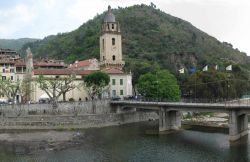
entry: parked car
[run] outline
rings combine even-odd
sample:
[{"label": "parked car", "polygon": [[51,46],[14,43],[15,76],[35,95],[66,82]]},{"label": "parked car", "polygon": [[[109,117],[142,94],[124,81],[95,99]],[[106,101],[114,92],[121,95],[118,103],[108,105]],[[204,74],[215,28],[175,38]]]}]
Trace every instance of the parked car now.
[{"label": "parked car", "polygon": [[133,100],[134,98],[134,96],[130,95],[126,96],[124,96],[124,100]]},{"label": "parked car", "polygon": [[50,101],[50,99],[48,98],[40,98],[39,101],[39,103],[49,103]]},{"label": "parked car", "polygon": [[121,97],[119,96],[114,96],[111,98],[111,100],[116,101],[122,100],[121,99]]},{"label": "parked car", "polygon": [[0,99],[0,104],[3,105],[8,103],[8,100],[6,99]]}]

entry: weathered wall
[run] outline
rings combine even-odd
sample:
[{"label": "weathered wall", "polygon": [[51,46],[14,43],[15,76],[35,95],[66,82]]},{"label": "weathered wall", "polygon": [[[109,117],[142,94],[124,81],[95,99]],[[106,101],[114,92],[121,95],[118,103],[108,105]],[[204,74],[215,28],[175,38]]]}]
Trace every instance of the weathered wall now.
[{"label": "weathered wall", "polygon": [[[48,115],[55,114],[55,111],[56,111],[57,114],[64,115],[74,115],[79,114],[77,115],[84,114],[92,114],[92,103],[93,102],[90,101],[86,102],[70,102],[60,103],[58,104],[58,108],[55,110],[54,111],[51,104],[36,104],[16,105],[13,109],[11,105],[4,105],[0,106],[0,114],[1,116],[12,117],[18,116],[37,115]],[[109,104],[109,100],[102,100],[100,101],[96,101],[96,113],[94,114],[104,114],[109,113],[111,112]]]},{"label": "weathered wall", "polygon": [[156,112],[125,112],[117,114],[118,113],[111,113],[111,108],[108,100],[104,100],[96,102],[96,114],[92,114],[92,102],[80,102],[64,103],[60,103],[56,115],[51,106],[47,104],[37,104],[23,105],[15,106],[15,108],[11,108],[11,106],[0,106],[0,129],[68,129],[81,128],[100,127],[109,126],[142,121],[146,121],[150,119],[154,120],[159,118]]},{"label": "weathered wall", "polygon": [[157,114],[153,112],[127,112],[129,113],[114,114],[116,113],[104,114],[82,115],[75,116],[69,115],[31,115],[24,117],[10,117],[0,118],[0,129],[73,129],[82,128],[101,127],[130,123],[151,120],[149,119],[154,120],[158,118]]}]

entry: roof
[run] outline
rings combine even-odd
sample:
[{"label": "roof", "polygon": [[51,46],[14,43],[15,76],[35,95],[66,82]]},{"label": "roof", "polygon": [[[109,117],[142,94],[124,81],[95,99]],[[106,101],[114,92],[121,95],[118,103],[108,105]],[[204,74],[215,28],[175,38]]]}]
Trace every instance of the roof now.
[{"label": "roof", "polygon": [[105,15],[104,22],[116,22],[115,19],[115,17],[111,10],[111,8],[112,7],[108,6],[108,13]]},{"label": "roof", "polygon": [[94,61],[98,61],[97,60],[93,58],[93,59],[84,60],[80,61],[77,61],[70,66],[68,67],[71,68],[76,68],[83,67],[91,65]]},{"label": "roof", "polygon": [[[68,75],[72,74],[81,75],[87,75],[96,71],[97,70],[81,70],[65,69],[34,69],[34,75]],[[114,68],[109,68],[102,70],[108,74],[124,74],[122,70]]]},{"label": "roof", "polygon": [[37,67],[41,67],[46,66],[47,67],[48,66],[58,67],[62,67],[66,66],[58,63],[50,62],[34,62],[34,66]]},{"label": "roof", "polygon": [[123,71],[119,69],[115,68],[105,68],[107,69],[103,69],[103,71],[109,74],[123,74]]},{"label": "roof", "polygon": [[35,69],[34,71],[34,75],[68,75],[72,74],[81,75],[87,75],[95,71],[93,70],[79,70],[63,69]]}]

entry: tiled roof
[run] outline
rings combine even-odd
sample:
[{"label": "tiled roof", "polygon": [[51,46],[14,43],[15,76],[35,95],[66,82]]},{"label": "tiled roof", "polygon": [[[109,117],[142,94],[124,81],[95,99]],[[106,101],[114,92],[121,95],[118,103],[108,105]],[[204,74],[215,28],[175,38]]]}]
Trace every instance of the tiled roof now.
[{"label": "tiled roof", "polygon": [[95,71],[91,70],[79,70],[63,69],[35,69],[34,71],[34,75],[68,75],[72,74],[81,75],[86,75],[91,73]]},{"label": "tiled roof", "polygon": [[103,70],[105,72],[109,74],[123,74],[123,71],[119,69],[115,68],[107,68]]},{"label": "tiled roof", "polygon": [[43,62],[34,62],[34,67],[38,67],[47,66],[45,67],[50,66],[59,67],[57,66],[62,67],[66,66],[61,64],[55,63],[51,62],[53,63],[47,62],[49,63]]},{"label": "tiled roof", "polygon": [[19,60],[15,62],[15,66],[26,66],[26,62],[25,64],[24,60]]},{"label": "tiled roof", "polygon": [[91,65],[94,61],[98,61],[97,60],[93,58],[93,59],[84,60],[73,63],[70,67],[69,65],[69,68],[76,68],[83,67]]}]

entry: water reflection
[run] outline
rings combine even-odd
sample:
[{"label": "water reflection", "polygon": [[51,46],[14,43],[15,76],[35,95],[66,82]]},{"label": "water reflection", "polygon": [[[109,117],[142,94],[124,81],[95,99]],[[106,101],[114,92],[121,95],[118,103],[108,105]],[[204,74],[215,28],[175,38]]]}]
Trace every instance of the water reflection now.
[{"label": "water reflection", "polygon": [[50,162],[61,161],[77,161],[96,162],[100,161],[115,162],[119,161],[123,162],[130,161],[141,161],[145,162],[150,161],[158,162],[171,161],[171,162],[176,161],[180,162],[185,161],[245,161],[249,161],[249,147],[250,143],[247,136],[236,142],[230,143],[228,140],[228,130],[219,128],[196,127],[184,126],[182,130],[176,132],[158,133],[158,122],[142,122],[144,123],[131,124],[120,126],[95,129],[82,130],[83,137],[81,139],[79,145],[70,145],[66,149],[56,150],[49,150],[45,143],[38,142],[31,144],[13,144],[2,142],[0,146],[0,159],[3,161],[46,161]]},{"label": "water reflection", "polygon": [[239,140],[234,142],[230,142],[229,152],[229,156],[228,160],[240,162],[245,162],[249,161],[249,148],[248,150],[249,145],[248,136],[245,136]]}]

